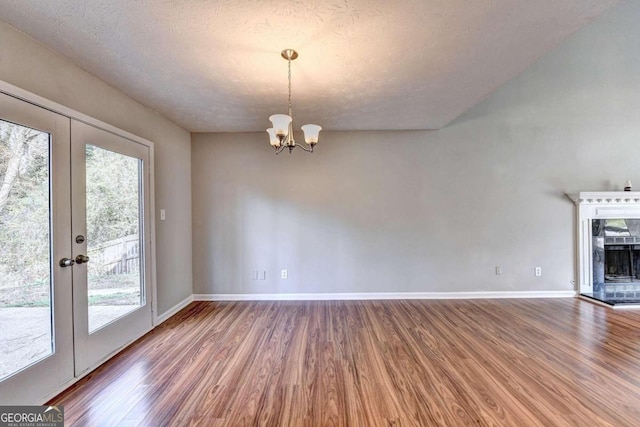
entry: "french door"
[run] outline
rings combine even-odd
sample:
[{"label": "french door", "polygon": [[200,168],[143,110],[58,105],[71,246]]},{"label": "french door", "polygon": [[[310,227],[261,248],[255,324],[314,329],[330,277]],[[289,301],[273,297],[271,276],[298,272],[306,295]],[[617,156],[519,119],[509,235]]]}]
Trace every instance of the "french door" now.
[{"label": "french door", "polygon": [[75,262],[73,280],[75,363],[75,373],[77,377],[152,328],[150,276],[150,263],[144,261],[149,252],[149,221],[144,220],[149,209],[149,149],[145,146],[77,121],[71,121],[72,252]]},{"label": "french door", "polygon": [[70,174],[70,119],[0,93],[0,404],[24,403],[32,404],[52,393],[74,377],[72,318],[72,269],[61,267],[56,261],[71,255]]},{"label": "french door", "polygon": [[149,147],[0,93],[0,404],[41,404],[64,386],[152,328],[150,277],[149,180],[150,153]]}]

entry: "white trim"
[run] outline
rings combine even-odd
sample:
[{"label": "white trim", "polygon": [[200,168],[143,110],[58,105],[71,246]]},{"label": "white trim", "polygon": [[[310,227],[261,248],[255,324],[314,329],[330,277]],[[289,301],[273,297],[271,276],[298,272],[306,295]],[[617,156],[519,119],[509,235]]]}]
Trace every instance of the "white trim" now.
[{"label": "white trim", "polygon": [[49,401],[66,390],[74,384],[93,372],[99,367],[107,362],[111,359],[119,354],[130,346],[134,343],[142,338],[147,334],[153,330],[153,327],[146,329],[144,333],[139,337],[133,339],[124,344],[123,346],[116,350],[111,353],[86,370],[81,373],[80,375],[73,378],[66,383],[61,386],[57,391],[51,394],[47,395],[42,399],[41,398],[42,405]]},{"label": "white trim", "polygon": [[592,220],[597,219],[623,218],[628,219],[640,219],[640,192],[613,191],[615,192],[581,192],[567,195],[576,204],[576,230],[577,244],[576,263],[578,275],[578,288],[580,293],[593,293],[593,249],[594,240],[592,234]]},{"label": "white trim", "polygon": [[409,292],[393,293],[389,292],[375,293],[284,293],[262,294],[193,294],[193,301],[252,301],[275,300],[300,300],[304,301],[321,300],[386,300],[409,299],[491,299],[518,298],[571,298],[576,296],[576,291],[497,291],[493,292]]},{"label": "white trim", "polygon": [[154,328],[167,320],[188,305],[194,301],[194,295],[190,295],[190,296],[186,298],[162,314],[154,318]]},{"label": "white trim", "polygon": [[156,325],[158,317],[157,277],[156,276],[156,258],[157,254],[156,249],[156,233],[155,202],[155,147],[153,143],[149,147],[150,162],[149,163],[149,193],[150,191],[149,210],[150,210],[148,220],[150,221],[149,228],[149,236],[150,254],[151,270],[150,274],[151,286],[151,298],[152,320],[152,325]]},{"label": "white trim", "polygon": [[[157,305],[156,262],[155,233],[155,174],[154,143],[146,139],[84,114],[4,81],[0,80],[0,92],[12,97],[53,112],[127,139],[135,143],[148,147],[150,156],[149,163],[150,176],[148,177],[149,185],[149,239],[151,247],[149,259],[150,272],[152,324],[157,320],[155,313]],[[147,329],[139,336],[104,358],[81,374],[62,386],[56,393],[46,398],[46,402],[75,383],[153,329],[153,326]],[[159,317],[164,317],[167,313]]]},{"label": "white trim", "polygon": [[153,327],[146,330],[143,335],[130,341],[119,349],[109,355],[93,366],[88,369],[78,376],[73,378],[62,386],[55,392],[46,396],[40,401],[44,404],[52,399],[86,376],[92,373],[93,371],[106,362],[117,355],[135,342],[143,337],[150,332],[156,327],[171,317],[189,304],[194,301],[194,296],[192,295],[186,298],[161,315],[154,318]]},{"label": "white trim", "polygon": [[609,308],[611,308],[615,310],[627,310],[636,309],[640,308],[640,304],[618,304],[611,306],[609,304]]},{"label": "white trim", "polygon": [[577,296],[582,300],[611,309],[619,310],[632,309],[636,309],[640,308],[640,304],[620,304],[614,305],[608,304],[602,301],[592,298],[581,295]]},{"label": "white trim", "polygon": [[156,256],[156,249],[155,198],[155,156],[154,143],[146,139],[84,114],[58,103],[50,100],[11,84],[0,80],[0,92],[10,96],[53,112],[92,126],[127,139],[131,141],[145,146],[149,148],[149,206],[149,223],[150,232],[149,238],[151,246],[150,257],[146,261],[150,263],[151,273],[151,297],[152,321],[156,318],[157,307]]},{"label": "white trim", "polygon": [[615,205],[626,204],[635,204],[640,203],[640,192],[622,191],[611,191],[607,192],[591,192],[565,193],[576,205],[583,204],[593,204],[602,205],[611,204]]},{"label": "white trim", "polygon": [[149,147],[150,153],[150,169],[149,186],[150,208],[149,219],[151,252],[150,257],[147,261],[150,262],[151,274],[151,294],[152,322],[156,319],[157,306],[156,249],[155,199],[155,155],[153,142],[70,108],[4,81],[0,80],[0,92],[10,96],[53,112],[84,123],[130,140],[136,143]]},{"label": "white trim", "polygon": [[94,118],[75,110],[58,103],[45,98],[14,85],[0,80],[0,92],[29,103],[84,123],[131,140],[144,145],[153,145],[153,142]]}]

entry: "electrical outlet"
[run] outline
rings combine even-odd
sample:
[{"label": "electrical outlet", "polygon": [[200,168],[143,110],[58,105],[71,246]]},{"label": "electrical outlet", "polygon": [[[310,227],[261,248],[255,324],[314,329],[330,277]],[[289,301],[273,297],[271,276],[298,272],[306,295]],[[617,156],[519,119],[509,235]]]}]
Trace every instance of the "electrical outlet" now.
[{"label": "electrical outlet", "polygon": [[288,279],[288,271],[286,269],[282,269],[284,270],[281,270],[281,278],[284,279]]},{"label": "electrical outlet", "polygon": [[542,275],[542,271],[541,267],[535,267],[535,269],[534,273],[536,277],[540,277]]},{"label": "electrical outlet", "polygon": [[495,274],[497,275],[501,275],[503,274],[502,267],[500,266],[496,266],[495,269]]},{"label": "electrical outlet", "polygon": [[161,221],[165,221],[166,219],[166,210],[164,209],[160,209],[160,219]]}]

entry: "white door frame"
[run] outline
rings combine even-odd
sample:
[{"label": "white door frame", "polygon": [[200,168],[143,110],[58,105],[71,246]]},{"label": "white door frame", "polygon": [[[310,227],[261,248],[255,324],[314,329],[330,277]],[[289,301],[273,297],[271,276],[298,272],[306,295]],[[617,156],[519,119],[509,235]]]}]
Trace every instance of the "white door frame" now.
[{"label": "white door frame", "polygon": [[67,117],[87,124],[144,145],[148,146],[150,151],[150,178],[149,182],[150,186],[150,228],[151,252],[150,257],[151,267],[152,309],[154,326],[158,324],[157,301],[156,274],[156,254],[155,243],[156,239],[155,235],[156,231],[155,224],[155,186],[154,143],[148,140],[128,132],[89,116],[23,89],[6,82],[0,80],[0,92],[17,98]]},{"label": "white door frame", "polygon": [[[130,140],[148,147],[150,156],[149,169],[149,206],[149,241],[151,249],[148,258],[150,265],[150,278],[151,294],[152,326],[159,324],[157,308],[156,263],[155,189],[154,143],[146,139],[99,120],[11,84],[0,80],[0,92],[42,108],[103,130]],[[43,403],[82,378],[112,356],[110,356],[91,367],[81,375],[74,378],[62,386],[62,388],[44,399]]]}]

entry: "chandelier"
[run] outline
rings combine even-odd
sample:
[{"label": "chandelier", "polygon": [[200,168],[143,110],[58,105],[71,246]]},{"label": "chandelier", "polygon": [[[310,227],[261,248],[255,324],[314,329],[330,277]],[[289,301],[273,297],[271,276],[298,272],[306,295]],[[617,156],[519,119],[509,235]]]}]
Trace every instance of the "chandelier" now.
[{"label": "chandelier", "polygon": [[308,152],[313,152],[314,148],[318,141],[319,132],[322,128],[318,125],[311,124],[307,124],[301,127],[304,134],[305,142],[308,148],[295,142],[293,133],[292,116],[291,89],[291,61],[298,57],[298,53],[292,49],[286,49],[281,52],[281,56],[288,61],[288,114],[275,114],[270,116],[269,119],[272,123],[272,127],[266,130],[270,138],[270,143],[275,149],[277,155],[287,147],[290,154],[295,147],[299,147]]}]

